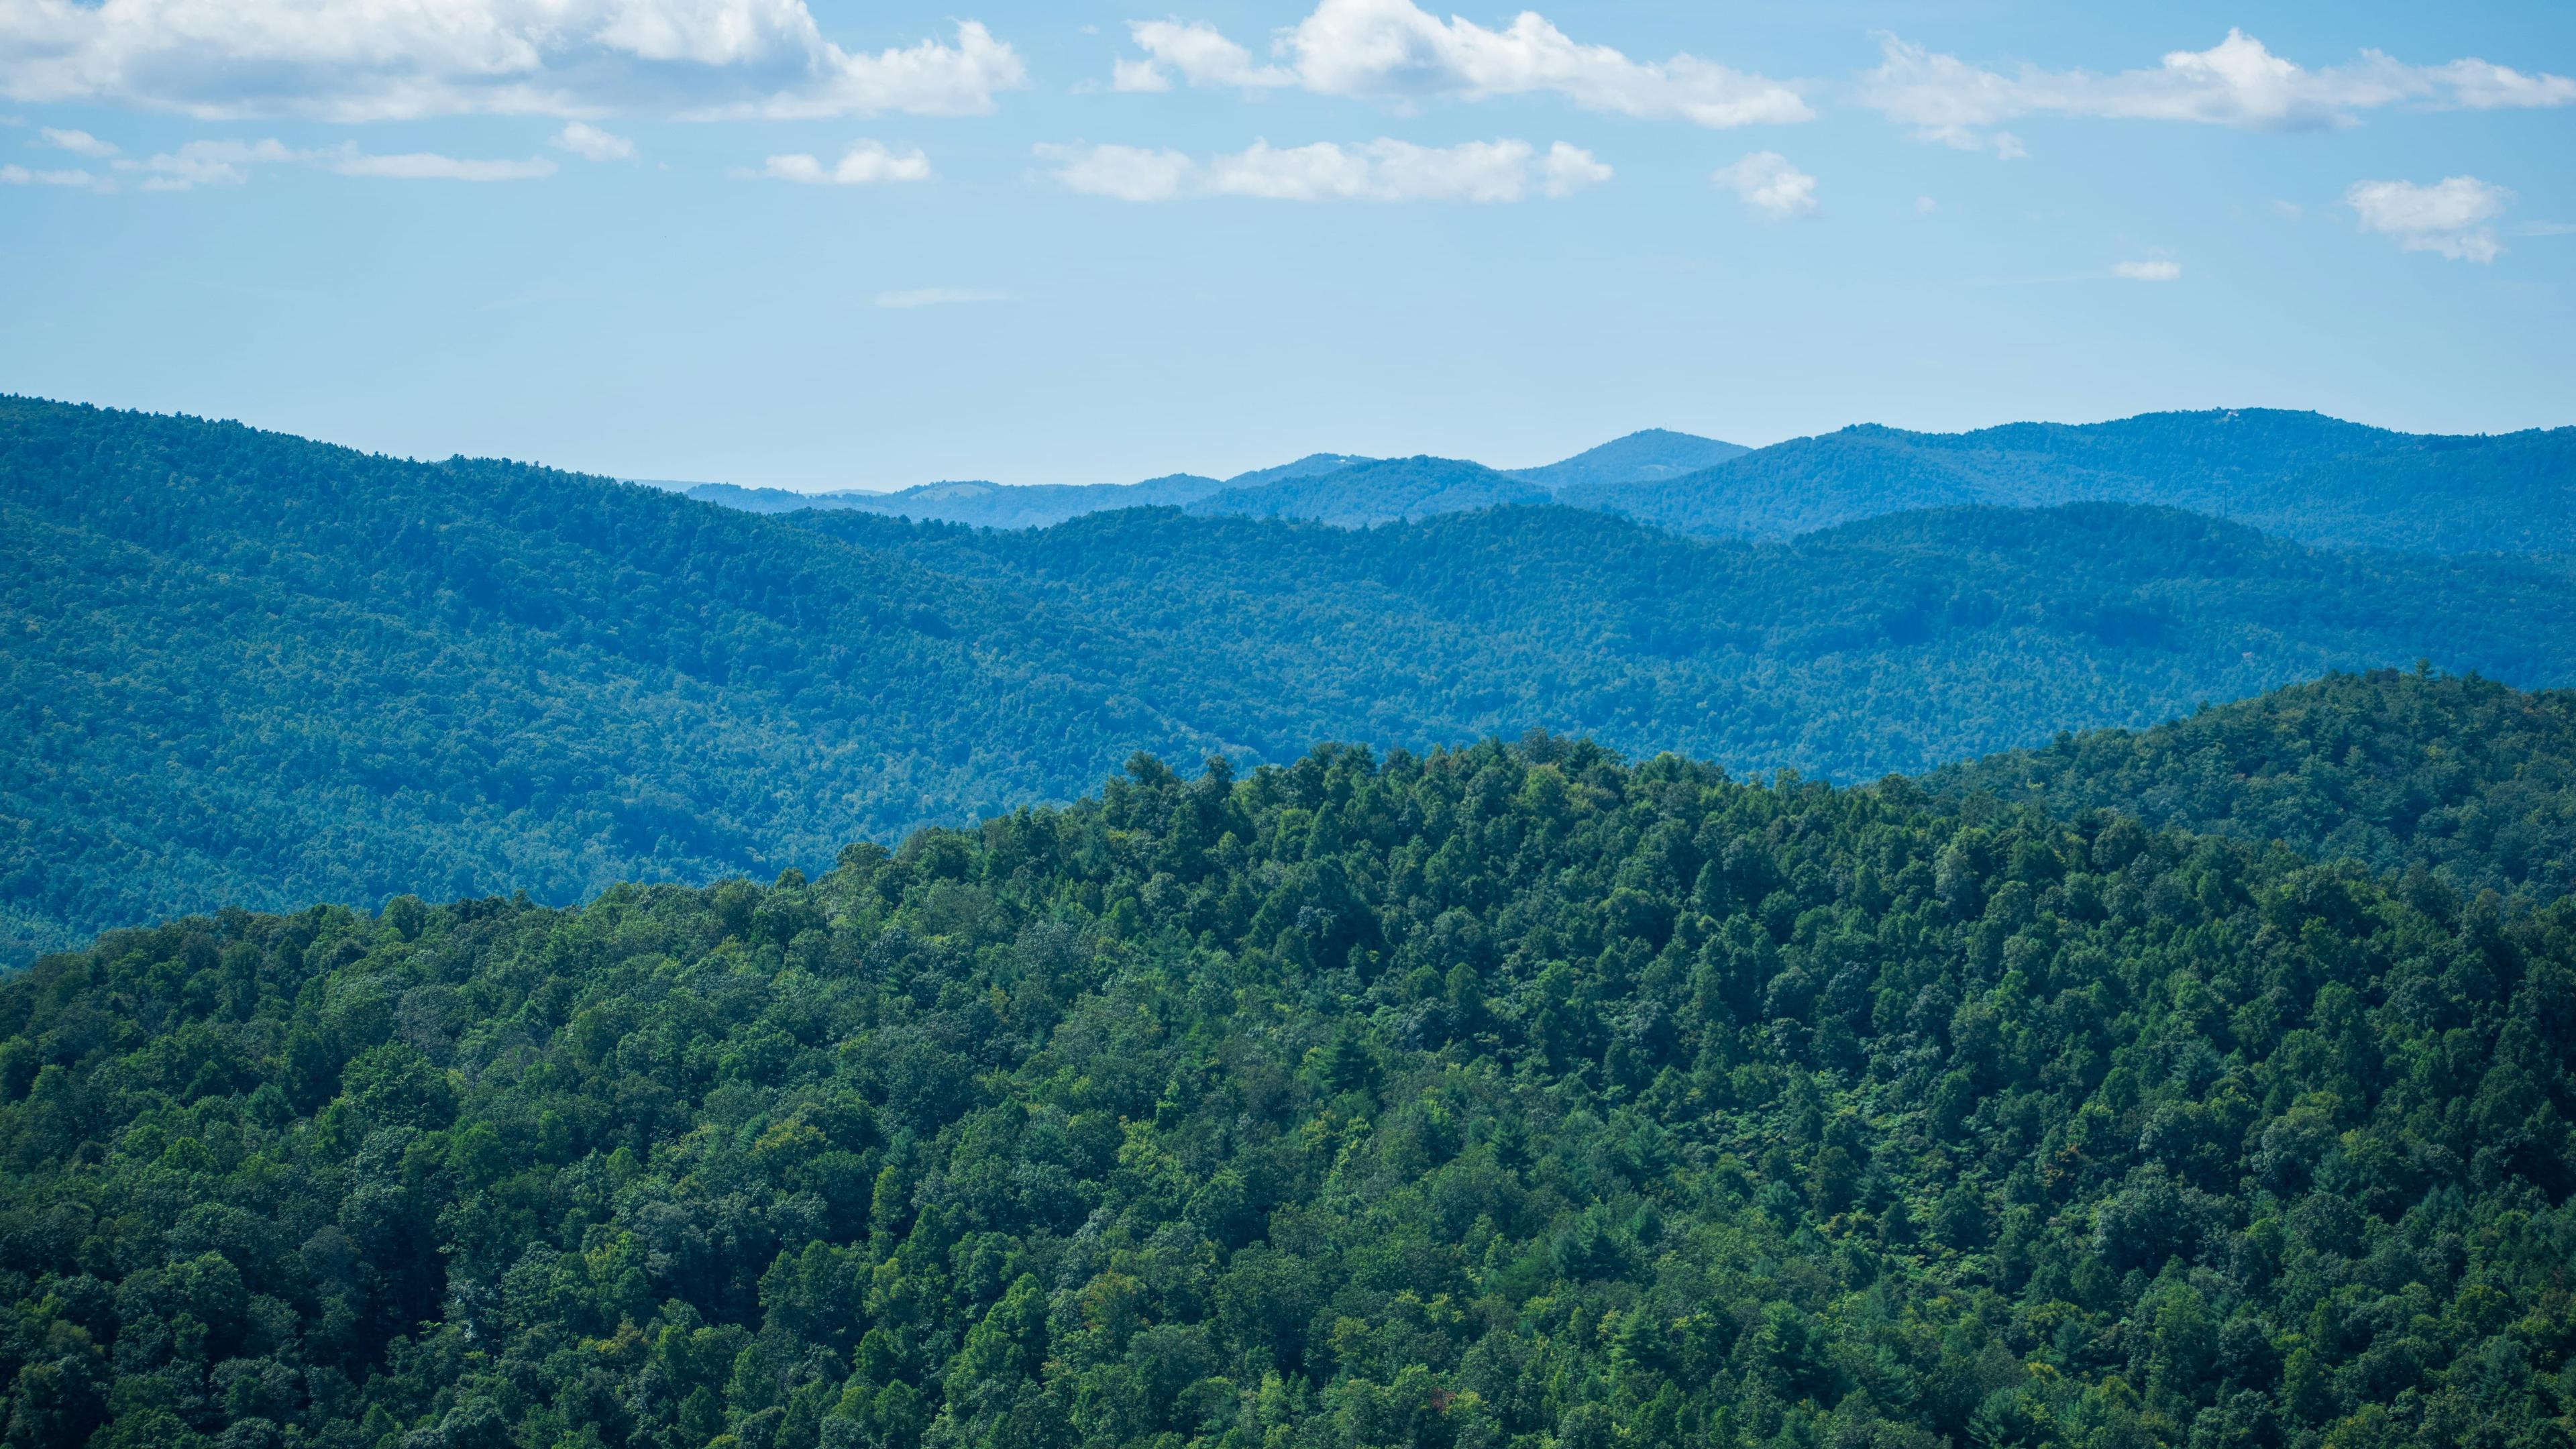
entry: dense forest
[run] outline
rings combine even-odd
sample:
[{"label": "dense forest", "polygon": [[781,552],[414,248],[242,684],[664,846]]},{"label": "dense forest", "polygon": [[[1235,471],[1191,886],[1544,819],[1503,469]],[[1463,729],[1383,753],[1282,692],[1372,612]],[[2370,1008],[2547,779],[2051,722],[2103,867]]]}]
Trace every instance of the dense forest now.
[{"label": "dense forest", "polygon": [[2528,890],[2549,897],[2576,889],[2576,692],[2522,693],[2480,678],[2383,671],[2333,677],[2206,709],[2145,731],[2114,729],[2061,736],[2051,747],[2002,753],[1938,771],[1925,783],[1939,791],[1983,790],[2006,800],[2036,799],[2060,815],[2110,806],[2158,825],[2288,844],[2310,855],[2361,860],[2379,872],[2399,872],[2419,861],[2460,892]]},{"label": "dense forest", "polygon": [[504,898],[204,917],[119,932],[0,982],[0,1374],[17,1449],[492,1449],[632,1445],[693,1449],[1718,1449],[1722,1446],[2564,1446],[2576,1397],[2571,1041],[2576,1041],[2576,901],[2541,907],[2242,843],[1914,787],[1741,782],[1668,756],[1629,768],[1593,745],[1540,736],[1419,757],[1339,748],[1239,776],[1219,758],[1192,779],[1141,756],[1093,799],[849,851],[819,879],[617,888],[571,911]]},{"label": "dense forest", "polygon": [[0,963],[118,926],[236,903],[258,909],[526,891],[541,904],[580,901],[617,882],[822,870],[842,844],[1075,796],[1133,752],[1285,763],[1323,739],[1426,748],[1539,725],[1640,754],[1669,749],[1751,770],[1785,765],[1843,781],[1914,771],[2096,725],[2139,725],[2339,669],[2430,662],[2532,688],[2576,681],[2576,597],[2563,559],[2407,557],[2310,551],[2204,518],[2151,509],[1966,510],[1888,517],[1776,545],[1690,541],[1598,513],[1506,507],[1369,530],[1136,509],[1010,534],[835,512],[764,518],[605,480],[486,460],[409,463],[203,421],[0,399]]},{"label": "dense forest", "polygon": [[2045,506],[2078,501],[2114,501],[2180,508],[2225,518],[2308,544],[2437,552],[2576,552],[2576,427],[2474,436],[2410,435],[2301,412],[2246,409],[2156,414],[2087,425],[2024,423],[1957,434],[1928,434],[1870,425],[1777,444],[1670,482],[1583,485],[1562,490],[1559,501],[1618,513],[1688,533],[1727,537],[1784,537],[1895,511],[1969,505]]}]

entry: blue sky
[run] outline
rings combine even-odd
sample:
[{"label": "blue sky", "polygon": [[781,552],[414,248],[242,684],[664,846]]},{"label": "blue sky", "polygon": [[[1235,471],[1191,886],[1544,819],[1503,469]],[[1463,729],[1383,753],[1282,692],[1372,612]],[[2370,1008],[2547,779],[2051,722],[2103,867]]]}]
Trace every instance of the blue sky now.
[{"label": "blue sky", "polygon": [[1536,464],[1643,426],[1759,444],[1863,420],[1934,429],[2220,405],[2302,406],[2403,429],[2478,432],[2576,421],[2576,6],[1547,3],[1533,14],[1399,1],[854,5],[815,0],[424,0],[408,7],[173,0],[0,0],[0,390],[217,416],[407,455],[500,454],[619,475],[823,488],[983,476],[1009,482],[1123,481],[1178,470],[1223,474],[1322,449]]}]

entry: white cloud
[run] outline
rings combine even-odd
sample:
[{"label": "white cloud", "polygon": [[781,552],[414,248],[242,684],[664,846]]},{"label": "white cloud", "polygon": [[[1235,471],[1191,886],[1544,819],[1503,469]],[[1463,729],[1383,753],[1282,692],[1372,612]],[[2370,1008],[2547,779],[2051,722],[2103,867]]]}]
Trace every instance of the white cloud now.
[{"label": "white cloud", "polygon": [[1253,89],[1296,85],[1296,72],[1282,67],[1257,65],[1250,53],[1205,22],[1163,21],[1130,22],[1130,37],[1150,57],[1143,62],[1121,61],[1113,70],[1113,87],[1123,91],[1157,91],[1170,89],[1166,68],[1177,71],[1192,86],[1233,87]]},{"label": "white cloud", "polygon": [[1198,160],[1177,151],[1115,146],[1038,148],[1040,157],[1057,162],[1053,175],[1067,190],[1129,201],[1164,201],[1186,196],[1231,196],[1290,201],[1442,201],[1488,203],[1521,201],[1534,192],[1558,198],[1609,179],[1612,169],[1582,148],[1558,141],[1543,154],[1526,141],[1507,139],[1434,148],[1386,138],[1349,146],[1328,142],[1278,149],[1261,140],[1244,151]]},{"label": "white cloud", "polygon": [[146,191],[181,191],[203,186],[246,184],[257,167],[287,165],[313,167],[345,176],[410,180],[501,181],[539,179],[555,173],[555,163],[540,157],[521,160],[456,158],[434,153],[368,154],[351,144],[321,149],[293,149],[272,138],[257,141],[201,140],[140,160],[118,159],[115,168],[139,176]]},{"label": "white cloud", "polygon": [[775,179],[808,184],[860,185],[930,180],[934,174],[925,154],[917,149],[898,153],[871,139],[855,142],[829,169],[811,154],[770,155],[759,174]]},{"label": "white cloud", "polygon": [[874,306],[887,309],[907,309],[940,305],[988,303],[1008,300],[1006,294],[996,291],[949,288],[919,288],[880,293],[874,300]]},{"label": "white cloud", "polygon": [[1541,167],[1544,177],[1544,189],[1551,197],[1566,197],[1583,188],[1607,181],[1614,175],[1612,169],[1585,149],[1560,141],[1553,144]]},{"label": "white cloud", "polygon": [[2426,187],[2403,181],[2366,180],[2354,183],[2345,193],[2345,202],[2355,213],[2363,231],[2392,237],[2403,250],[2432,252],[2450,259],[2490,264],[2503,250],[2491,226],[2514,196],[2510,190],[2462,174]]},{"label": "white cloud", "polygon": [[592,115],[606,112],[797,117],[900,111],[923,115],[991,111],[996,93],[1025,84],[1025,66],[1014,50],[976,22],[960,23],[953,39],[856,54],[823,37],[804,0],[302,0],[295,4],[226,0],[0,0],[0,96],[28,103],[78,101],[170,110],[210,119],[292,114],[348,122],[469,113]]},{"label": "white cloud", "polygon": [[81,156],[96,159],[104,159],[118,154],[118,147],[81,130],[44,127],[39,129],[39,140],[34,143],[68,151]]},{"label": "white cloud", "polygon": [[1155,150],[1117,145],[1103,145],[1087,148],[1037,147],[1039,157],[1060,162],[1053,174],[1061,185],[1074,192],[1136,202],[1169,200],[1178,196],[1197,168],[1192,159],[1175,150]]},{"label": "white cloud", "polygon": [[585,122],[576,120],[567,124],[549,141],[552,146],[593,162],[633,160],[637,154],[633,141]]},{"label": "white cloud", "polygon": [[1795,88],[1686,54],[1659,63],[1634,61],[1613,47],[1578,43],[1536,12],[1524,11],[1500,31],[1456,17],[1443,21],[1408,0],[1324,0],[1274,46],[1282,64],[1257,65],[1250,52],[1203,22],[1160,21],[1132,24],[1131,35],[1149,59],[1121,62],[1112,84],[1130,90],[1166,88],[1172,71],[1194,85],[1253,89],[1295,85],[1312,92],[1406,103],[1441,98],[1476,100],[1499,96],[1553,94],[1584,107],[1645,118],[1686,120],[1707,127],[1804,121],[1815,114]]},{"label": "white cloud", "polygon": [[2178,280],[2182,273],[2181,264],[2169,259],[2149,259],[2145,260],[2125,260],[2114,263],[2111,269],[2114,276],[2130,280],[2146,282],[2169,282]]},{"label": "white cloud", "polygon": [[540,157],[523,160],[455,158],[435,153],[412,153],[372,155],[348,151],[328,163],[328,168],[340,175],[389,179],[485,182],[542,179],[556,173],[556,162]]},{"label": "white cloud", "polygon": [[1751,210],[1769,219],[1778,220],[1811,214],[1817,209],[1815,176],[1800,171],[1777,152],[1753,152],[1711,174],[1713,183],[1733,191]]},{"label": "white cloud", "polygon": [[43,185],[73,187],[86,187],[101,183],[100,179],[88,171],[79,169],[59,170],[31,169],[17,164],[0,164],[0,185]]},{"label": "white cloud", "polygon": [[1918,195],[1914,203],[1914,209],[1917,215],[1930,215],[1938,212],[1939,204],[1936,199],[1928,195]]},{"label": "white cloud", "polygon": [[2576,80],[2548,74],[2530,75],[2471,58],[2436,66],[2406,65],[2378,51],[2365,51],[2354,64],[2311,71],[2272,53],[2258,40],[2234,29],[2207,51],[2171,51],[2157,67],[2105,75],[2082,71],[2048,71],[2027,65],[2009,75],[1882,34],[1882,64],[1862,77],[1861,100],[1931,142],[2022,155],[2021,142],[1994,127],[2023,116],[2046,115],[2198,122],[2252,129],[2281,130],[2351,125],[2361,111],[2405,102],[2429,107],[2482,109],[2576,104]]}]

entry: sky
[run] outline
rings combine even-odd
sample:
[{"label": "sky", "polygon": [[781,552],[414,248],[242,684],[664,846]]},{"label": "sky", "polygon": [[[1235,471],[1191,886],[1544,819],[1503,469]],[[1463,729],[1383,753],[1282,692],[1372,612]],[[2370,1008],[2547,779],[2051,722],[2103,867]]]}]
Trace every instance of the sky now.
[{"label": "sky", "polygon": [[498,455],[625,477],[821,489],[965,478],[1068,484],[1247,470],[1320,450],[1536,465],[1645,426],[1757,445],[1864,421],[1935,430],[2218,406],[2301,407],[2408,431],[2499,431],[2576,422],[2576,12],[2557,4],[1706,3],[1656,0],[1428,9],[1407,0],[996,0],[262,0],[0,0],[0,391],[223,418],[405,456]]}]

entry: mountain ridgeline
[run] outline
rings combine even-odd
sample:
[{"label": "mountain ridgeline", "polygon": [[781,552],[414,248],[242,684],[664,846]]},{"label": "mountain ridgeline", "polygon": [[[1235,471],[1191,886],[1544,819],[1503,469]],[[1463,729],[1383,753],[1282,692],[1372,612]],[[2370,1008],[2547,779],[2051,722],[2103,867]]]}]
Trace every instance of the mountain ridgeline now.
[{"label": "mountain ridgeline", "polygon": [[2410,435],[2301,412],[2248,409],[2154,414],[2088,425],[2023,423],[1959,434],[1928,434],[1867,425],[1754,450],[1654,429],[1544,467],[1502,471],[1451,458],[1369,459],[1324,455],[1220,482],[1186,476],[1121,487],[1059,488],[940,483],[889,495],[808,495],[703,485],[691,497],[766,511],[840,507],[996,527],[1043,526],[1095,511],[1153,504],[1364,526],[1509,503],[1558,502],[1701,537],[1781,539],[1887,514],[1952,507],[2039,507],[2110,501],[2199,512],[2312,545],[2435,553],[2576,553],[2576,428],[2473,436]]},{"label": "mountain ridgeline", "polygon": [[[404,463],[228,425],[8,400],[0,412],[0,916],[13,960],[118,925],[215,908],[516,892],[568,904],[620,882],[822,870],[841,845],[1077,796],[1133,753],[1285,763],[1322,739],[1427,748],[1543,726],[1641,756],[1669,749],[1751,770],[1786,766],[1844,781],[1921,770],[2091,726],[2136,726],[2326,673],[2415,661],[2537,688],[2576,681],[2576,595],[2561,559],[2321,553],[2186,513],[2107,505],[1895,515],[1779,544],[1689,540],[1597,512],[1505,506],[1358,531],[1302,521],[1125,509],[1039,530],[981,531],[838,511],[764,517],[604,480],[497,462]],[[1272,480],[1291,489],[1354,470],[1418,491],[1425,481],[1403,460]]]},{"label": "mountain ridgeline", "polygon": [[1541,737],[1423,755],[1323,749],[1289,767],[1183,776],[1143,756],[1093,799],[849,851],[821,878],[614,889],[570,911],[502,899],[222,915],[115,933],[0,984],[0,1366],[10,1444],[31,1449],[429,1449],[575,1445],[781,1449],[1724,1449],[1793,1446],[2563,1445],[2576,1396],[2576,1305],[2567,1292],[2576,1182],[2576,901],[2535,909],[2091,811],[2066,819],[1976,793],[1945,807],[1913,785],[1745,784],[1669,756],[1629,768],[1592,744]]}]

